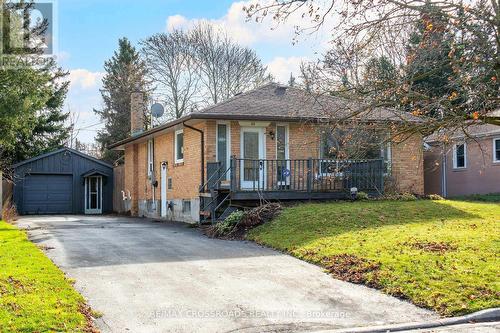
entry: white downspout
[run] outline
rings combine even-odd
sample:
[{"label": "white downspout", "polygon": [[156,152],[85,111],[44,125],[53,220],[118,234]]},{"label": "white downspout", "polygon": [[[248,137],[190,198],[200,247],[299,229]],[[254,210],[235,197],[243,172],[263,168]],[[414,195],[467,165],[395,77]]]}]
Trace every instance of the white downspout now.
[{"label": "white downspout", "polygon": [[447,196],[447,155],[445,147],[445,145],[443,142],[442,153],[442,171],[441,180],[442,192],[442,196],[446,198]]}]

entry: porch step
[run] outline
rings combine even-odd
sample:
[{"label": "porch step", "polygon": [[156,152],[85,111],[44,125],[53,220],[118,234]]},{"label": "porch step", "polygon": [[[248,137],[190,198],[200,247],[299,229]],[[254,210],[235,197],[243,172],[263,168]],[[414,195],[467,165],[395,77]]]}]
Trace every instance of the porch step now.
[{"label": "porch step", "polygon": [[212,194],[213,193],[200,192],[199,195],[201,197],[211,198],[213,197]]}]

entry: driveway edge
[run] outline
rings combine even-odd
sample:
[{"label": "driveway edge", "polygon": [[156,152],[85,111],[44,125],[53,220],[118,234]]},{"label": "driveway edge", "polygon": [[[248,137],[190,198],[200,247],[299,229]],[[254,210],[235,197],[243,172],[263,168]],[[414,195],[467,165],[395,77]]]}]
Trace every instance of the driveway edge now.
[{"label": "driveway edge", "polygon": [[428,322],[418,323],[400,324],[380,326],[374,326],[343,329],[339,329],[324,331],[322,332],[341,333],[377,333],[396,332],[413,330],[426,329],[449,326],[472,323],[493,322],[500,321],[500,308],[492,308],[472,313],[464,316],[442,319]]}]

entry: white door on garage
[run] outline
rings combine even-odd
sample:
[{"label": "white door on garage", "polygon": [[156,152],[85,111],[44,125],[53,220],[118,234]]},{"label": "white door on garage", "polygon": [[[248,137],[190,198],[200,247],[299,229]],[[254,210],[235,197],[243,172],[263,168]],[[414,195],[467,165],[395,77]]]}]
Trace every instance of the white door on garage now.
[{"label": "white door on garage", "polygon": [[72,179],[72,175],[41,175],[27,175],[24,181],[23,199],[24,213],[27,214],[72,214],[72,196],[73,192]]},{"label": "white door on garage", "polygon": [[102,191],[103,183],[102,176],[91,176],[85,178],[85,214],[102,214]]}]

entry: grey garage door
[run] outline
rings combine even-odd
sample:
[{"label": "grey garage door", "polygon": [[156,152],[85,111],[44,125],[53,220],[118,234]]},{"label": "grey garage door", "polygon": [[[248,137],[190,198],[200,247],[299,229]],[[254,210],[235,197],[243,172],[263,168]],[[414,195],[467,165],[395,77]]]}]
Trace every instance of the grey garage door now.
[{"label": "grey garage door", "polygon": [[72,213],[72,175],[28,175],[24,181],[24,189],[23,193],[24,197],[23,204],[23,210],[25,214],[65,214]]}]

